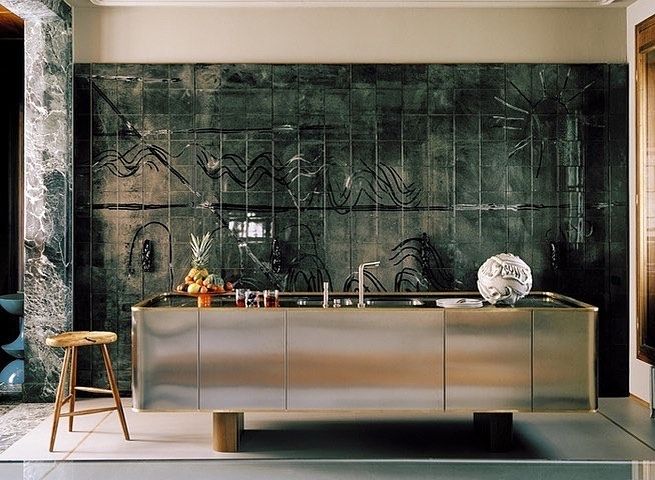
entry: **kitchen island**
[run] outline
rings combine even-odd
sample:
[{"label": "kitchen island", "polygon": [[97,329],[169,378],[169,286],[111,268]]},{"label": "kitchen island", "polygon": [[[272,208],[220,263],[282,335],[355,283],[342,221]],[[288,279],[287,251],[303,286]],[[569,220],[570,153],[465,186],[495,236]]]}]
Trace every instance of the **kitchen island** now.
[{"label": "kitchen island", "polygon": [[436,299],[452,297],[478,297],[472,292],[369,295],[366,308],[354,307],[355,294],[336,294],[340,308],[323,308],[319,295],[299,293],[281,295],[279,308],[236,308],[233,296],[215,296],[209,308],[199,308],[195,296],[163,293],[132,307],[133,383],[133,406],[136,411],[200,410],[213,412],[213,447],[219,451],[237,451],[244,412],[281,411],[467,411],[475,413],[476,426],[497,445],[507,443],[507,439],[492,438],[500,431],[511,433],[512,412],[591,411],[597,409],[596,365],[597,308],[555,293],[537,292],[519,301],[514,307],[437,308]]}]

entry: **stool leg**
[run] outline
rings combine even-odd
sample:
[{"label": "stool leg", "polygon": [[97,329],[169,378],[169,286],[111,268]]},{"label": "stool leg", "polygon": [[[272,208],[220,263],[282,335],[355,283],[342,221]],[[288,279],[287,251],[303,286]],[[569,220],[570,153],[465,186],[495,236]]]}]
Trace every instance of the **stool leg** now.
[{"label": "stool leg", "polygon": [[[77,366],[77,361],[78,351],[77,347],[71,347],[72,352],[71,357],[71,363],[69,383],[69,395],[71,396],[69,408],[69,413],[73,413],[74,411],[76,397],[76,393],[75,386],[76,388]],[[74,416],[70,414],[69,419],[69,432],[73,432],[73,424]]]},{"label": "stool leg", "polygon": [[54,447],[60,415],[61,412],[62,402],[64,395],[64,389],[66,376],[71,354],[70,353],[70,347],[65,348],[65,349],[61,372],[56,394],[54,414],[53,422],[50,441],[49,451],[52,452]]},{"label": "stool leg", "polygon": [[125,439],[130,440],[126,421],[115,378],[108,351],[106,344],[100,345],[105,365],[110,386],[117,409],[118,414],[123,431]]}]

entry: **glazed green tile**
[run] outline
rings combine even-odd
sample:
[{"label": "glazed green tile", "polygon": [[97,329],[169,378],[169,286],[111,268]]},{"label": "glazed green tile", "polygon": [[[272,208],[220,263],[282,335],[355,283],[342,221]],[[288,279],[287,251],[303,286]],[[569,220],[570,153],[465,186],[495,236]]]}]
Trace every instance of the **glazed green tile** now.
[{"label": "glazed green tile", "polygon": [[145,64],[143,67],[143,86],[145,90],[149,90],[168,89],[170,84],[170,69],[168,65],[159,65]]},{"label": "glazed green tile", "polygon": [[377,115],[377,137],[379,141],[400,141],[402,138],[402,121],[398,116],[386,114],[386,115]]},{"label": "glazed green tile", "polygon": [[360,168],[359,166],[363,164],[365,165],[374,166],[377,158],[377,150],[375,142],[371,141],[353,141],[352,146],[352,163],[353,169]]},{"label": "glazed green tile", "polygon": [[480,162],[480,152],[481,154],[480,145],[478,142],[470,142],[468,143],[457,143],[455,146],[455,161],[458,163],[466,163],[472,165],[479,166]]},{"label": "glazed green tile", "polygon": [[455,66],[454,73],[454,88],[476,90],[480,88],[480,66],[475,64],[459,64]]},{"label": "glazed green tile", "polygon": [[558,82],[560,89],[565,89],[578,90],[583,89],[586,85],[586,65],[567,64],[563,64],[558,66]]},{"label": "glazed green tile", "polygon": [[480,112],[484,114],[491,114],[504,115],[506,112],[506,105],[504,104],[505,96],[505,92],[504,88],[498,88],[496,89],[481,89],[479,92]]},{"label": "glazed green tile", "polygon": [[305,86],[302,86],[299,90],[299,114],[322,114],[325,108],[324,101],[324,93],[322,89],[313,88]]},{"label": "glazed green tile", "polygon": [[481,180],[480,187],[482,191],[492,192],[505,192],[507,188],[507,168],[500,166],[481,166],[480,171],[480,178]]},{"label": "glazed green tile", "polygon": [[358,115],[353,115],[352,119],[351,130],[353,139],[366,140],[374,141],[376,139],[377,131],[377,116],[370,114],[360,114]]},{"label": "glazed green tile", "polygon": [[430,147],[430,157],[433,168],[444,167],[452,168],[454,165],[454,150],[452,145],[447,147],[435,146],[433,143]]},{"label": "glazed green tile", "polygon": [[223,64],[220,72],[221,80],[221,87],[226,89],[265,88],[271,88],[271,66],[259,64]]},{"label": "glazed green tile", "polygon": [[352,113],[354,115],[361,113],[375,113],[376,109],[376,90],[373,88],[361,88],[357,89],[353,89],[350,93]]},{"label": "glazed green tile", "polygon": [[224,108],[225,98],[216,90],[196,90],[194,103],[194,97],[187,96],[184,91],[177,90],[172,91],[170,95],[173,111],[178,112],[185,107],[188,109],[190,104],[193,113],[205,115],[213,115],[221,113]]},{"label": "glazed green tile", "polygon": [[327,141],[349,141],[351,134],[350,116],[346,114],[325,114],[326,137]]},{"label": "glazed green tile", "polygon": [[272,126],[272,117],[270,112],[265,111],[260,114],[251,114],[247,115],[248,128],[251,130],[248,135],[250,139],[259,140],[266,140],[270,142],[272,139],[272,134],[270,130]]},{"label": "glazed green tile", "polygon": [[480,145],[480,157],[482,166],[497,167],[503,167],[508,164],[507,153],[507,148],[505,142],[482,142]]},{"label": "glazed green tile", "polygon": [[325,114],[340,114],[347,115],[350,111],[350,91],[343,89],[330,89],[325,91],[325,95],[324,99],[325,103]]},{"label": "glazed green tile", "polygon": [[558,120],[558,115],[542,114],[534,115],[533,118],[531,129],[532,136],[537,140],[549,140],[557,138]]},{"label": "glazed green tile", "polygon": [[411,159],[411,164],[416,165],[419,169],[422,175],[426,177],[430,175],[430,159],[426,142],[420,141],[404,141],[402,145],[403,151],[403,157],[408,164]]},{"label": "glazed green tile", "polygon": [[481,190],[480,195],[480,200],[483,207],[487,205],[492,205],[496,208],[500,208],[503,212],[507,210],[506,203],[507,205],[507,195],[506,191],[502,190]]},{"label": "glazed green tile", "polygon": [[248,90],[244,95],[246,102],[246,110],[248,114],[263,114],[265,113],[270,115],[272,112],[272,102],[271,89],[259,88]]},{"label": "glazed green tile", "polygon": [[481,97],[481,91],[476,89],[462,89],[456,88],[454,91],[454,110],[456,114],[473,114],[480,113]]},{"label": "glazed green tile", "polygon": [[170,115],[171,140],[193,140],[194,136],[193,132],[194,126],[194,115]]},{"label": "glazed green tile", "polygon": [[406,141],[423,140],[426,138],[428,119],[427,115],[403,115],[403,140]]},{"label": "glazed green tile", "polygon": [[526,64],[508,64],[506,67],[506,84],[505,88],[507,93],[510,98],[520,98],[525,102],[530,103],[532,96],[532,65]]},{"label": "glazed green tile", "polygon": [[472,256],[477,258],[480,238],[480,212],[477,210],[465,211],[457,211],[455,218],[455,241],[460,244],[474,244],[470,246],[459,245],[458,248],[468,250]]},{"label": "glazed green tile", "polygon": [[298,66],[294,64],[289,65],[272,65],[272,72],[271,70],[273,86],[276,89],[280,88],[284,89],[293,88],[297,88],[298,84]]},{"label": "glazed green tile", "polygon": [[409,64],[403,66],[403,85],[415,85],[420,84],[425,86],[427,84],[428,76],[428,70],[429,66],[424,64],[414,65]]},{"label": "glazed green tile", "polygon": [[503,64],[485,64],[480,66],[479,71],[480,83],[479,85],[481,89],[504,89],[506,80],[506,66]]},{"label": "glazed green tile", "polygon": [[356,89],[359,88],[375,88],[377,77],[377,66],[369,64],[354,64],[351,66],[352,78],[352,88]]},{"label": "glazed green tile", "polygon": [[400,167],[402,163],[402,145],[400,142],[390,141],[378,142],[378,151],[377,155],[378,163],[393,167]]},{"label": "glazed green tile", "polygon": [[[583,132],[586,141],[602,141],[606,138],[607,132],[607,128],[606,117],[603,115],[590,115],[584,117]],[[611,137],[612,126],[618,126],[622,125],[626,126],[627,124],[624,119],[617,119],[621,123],[610,124],[610,139]],[[612,121],[613,116],[609,116],[609,120]]]},{"label": "glazed green tile", "polygon": [[438,144],[440,146],[451,146],[454,140],[454,116],[450,115],[431,115],[429,118],[429,129],[431,137],[431,141]]},{"label": "glazed green tile", "polygon": [[455,65],[435,64],[430,64],[428,67],[428,81],[431,88],[436,89],[446,90],[455,88]]},{"label": "glazed green tile", "polygon": [[195,88],[200,89],[217,89],[220,85],[221,78],[220,73],[221,70],[220,65],[211,65],[197,64],[194,71],[195,81]]},{"label": "glazed green tile", "polygon": [[[169,113],[172,115],[191,115],[195,113],[194,108],[194,96],[192,92],[188,90],[179,89],[177,90],[168,90]],[[198,90],[195,94],[196,102],[198,98]]]},{"label": "glazed green tile", "polygon": [[189,64],[173,64],[169,66],[169,79],[170,77],[169,89],[180,89],[193,90],[195,82],[193,65]]},{"label": "glazed green tile", "polygon": [[[480,216],[480,222],[482,234],[482,249],[487,251],[496,253],[504,251],[504,244],[508,241],[507,216],[507,211],[491,210],[489,211],[481,211]],[[490,256],[495,253],[489,253]],[[502,248],[498,249],[501,244]]]},{"label": "glazed green tile", "polygon": [[506,127],[506,120],[504,116],[494,115],[481,115],[480,122],[481,140],[486,142],[489,141],[504,141],[506,132],[505,125]]},{"label": "glazed green tile", "polygon": [[606,94],[604,89],[592,89],[590,88],[583,93],[583,106],[582,113],[586,115],[604,115],[606,108]]},{"label": "glazed green tile", "polygon": [[508,166],[508,192],[532,192],[532,183],[533,171],[532,167],[517,166]]},{"label": "glazed green tile", "polygon": [[350,164],[350,143],[347,141],[328,141],[325,146],[326,152],[326,162],[329,166],[328,174],[328,178],[331,178],[331,172],[336,171],[332,166],[348,167]]},{"label": "glazed green tile", "polygon": [[549,64],[538,64],[532,66],[532,97],[534,100],[552,97],[556,97],[560,90],[558,79],[558,69],[557,65]]},{"label": "glazed green tile", "polygon": [[404,113],[427,113],[428,95],[427,85],[422,84],[414,85],[407,86],[403,89],[402,98],[402,108]]},{"label": "glazed green tile", "polygon": [[556,164],[547,163],[545,160],[539,168],[535,169],[533,177],[533,192],[556,192],[558,188],[558,168]]},{"label": "glazed green tile", "polygon": [[384,89],[378,88],[376,94],[377,112],[381,114],[397,114],[401,112],[402,108],[402,90],[398,89]]},{"label": "glazed green tile", "polygon": [[387,64],[379,64],[377,67],[377,85],[378,89],[399,89],[402,87],[403,77],[403,65]]},{"label": "glazed green tile", "polygon": [[627,161],[627,150],[626,139],[615,141],[610,141],[608,150],[609,154],[609,165],[625,165]]},{"label": "glazed green tile", "polygon": [[455,110],[455,94],[453,89],[434,89],[429,91],[428,98],[428,111],[432,114],[452,114]]},{"label": "glazed green tile", "polygon": [[221,112],[228,115],[234,115],[239,114],[246,115],[246,105],[247,95],[245,91],[235,90],[230,90],[222,89],[220,92],[220,97],[219,99]]},{"label": "glazed green tile", "polygon": [[220,122],[222,129],[229,130],[234,130],[228,138],[245,138],[245,132],[248,127],[248,119],[246,115],[240,113],[236,112],[227,112],[220,116]]},{"label": "glazed green tile", "polygon": [[604,88],[608,78],[609,70],[609,66],[606,64],[586,64],[585,67],[585,85],[593,84],[591,88]]},{"label": "glazed green tile", "polygon": [[328,79],[327,66],[318,64],[300,64],[298,67],[298,72],[300,87],[304,87],[307,88],[324,86],[330,84],[330,80]]},{"label": "glazed green tile", "polygon": [[455,141],[459,143],[466,142],[480,142],[480,115],[454,115],[455,123]]},{"label": "glazed green tile", "polygon": [[293,89],[276,89],[273,93],[273,111],[275,115],[291,114],[296,115],[298,112],[299,106],[298,101],[299,95],[297,90]]},{"label": "glazed green tile", "polygon": [[609,95],[608,110],[610,114],[622,115],[625,116],[627,112],[629,103],[626,94],[626,90],[624,86],[620,87],[612,87],[609,91]]},{"label": "glazed green tile", "polygon": [[325,132],[324,116],[319,114],[309,114],[301,116],[299,123],[300,130],[299,131],[299,136],[301,141],[320,141],[324,140]]},{"label": "glazed green tile", "polygon": [[[628,137],[628,123],[626,117],[623,115],[609,115],[608,118],[609,141],[620,141]],[[595,139],[599,139],[600,135],[598,135],[593,138]]]}]

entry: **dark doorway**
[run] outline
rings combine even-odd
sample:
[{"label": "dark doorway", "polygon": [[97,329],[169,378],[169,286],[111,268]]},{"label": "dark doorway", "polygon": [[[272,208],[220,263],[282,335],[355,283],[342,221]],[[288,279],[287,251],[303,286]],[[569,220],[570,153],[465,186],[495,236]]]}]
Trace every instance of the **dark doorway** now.
[{"label": "dark doorway", "polygon": [[[23,114],[24,92],[24,42],[23,38],[24,26],[22,19],[0,6],[0,61],[2,65],[0,77],[0,161],[0,249],[3,258],[0,264],[0,294],[13,293],[22,289],[23,267],[23,186]],[[0,309],[0,345],[8,343],[17,337],[19,326],[17,318]],[[0,370],[14,358],[0,349]]]}]

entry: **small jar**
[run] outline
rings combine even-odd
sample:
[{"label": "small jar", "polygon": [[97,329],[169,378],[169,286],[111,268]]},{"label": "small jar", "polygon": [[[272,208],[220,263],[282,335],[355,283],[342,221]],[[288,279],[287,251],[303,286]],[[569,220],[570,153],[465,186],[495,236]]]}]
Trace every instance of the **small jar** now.
[{"label": "small jar", "polygon": [[206,308],[211,307],[211,304],[212,300],[211,295],[207,294],[199,294],[197,298],[198,308]]}]

